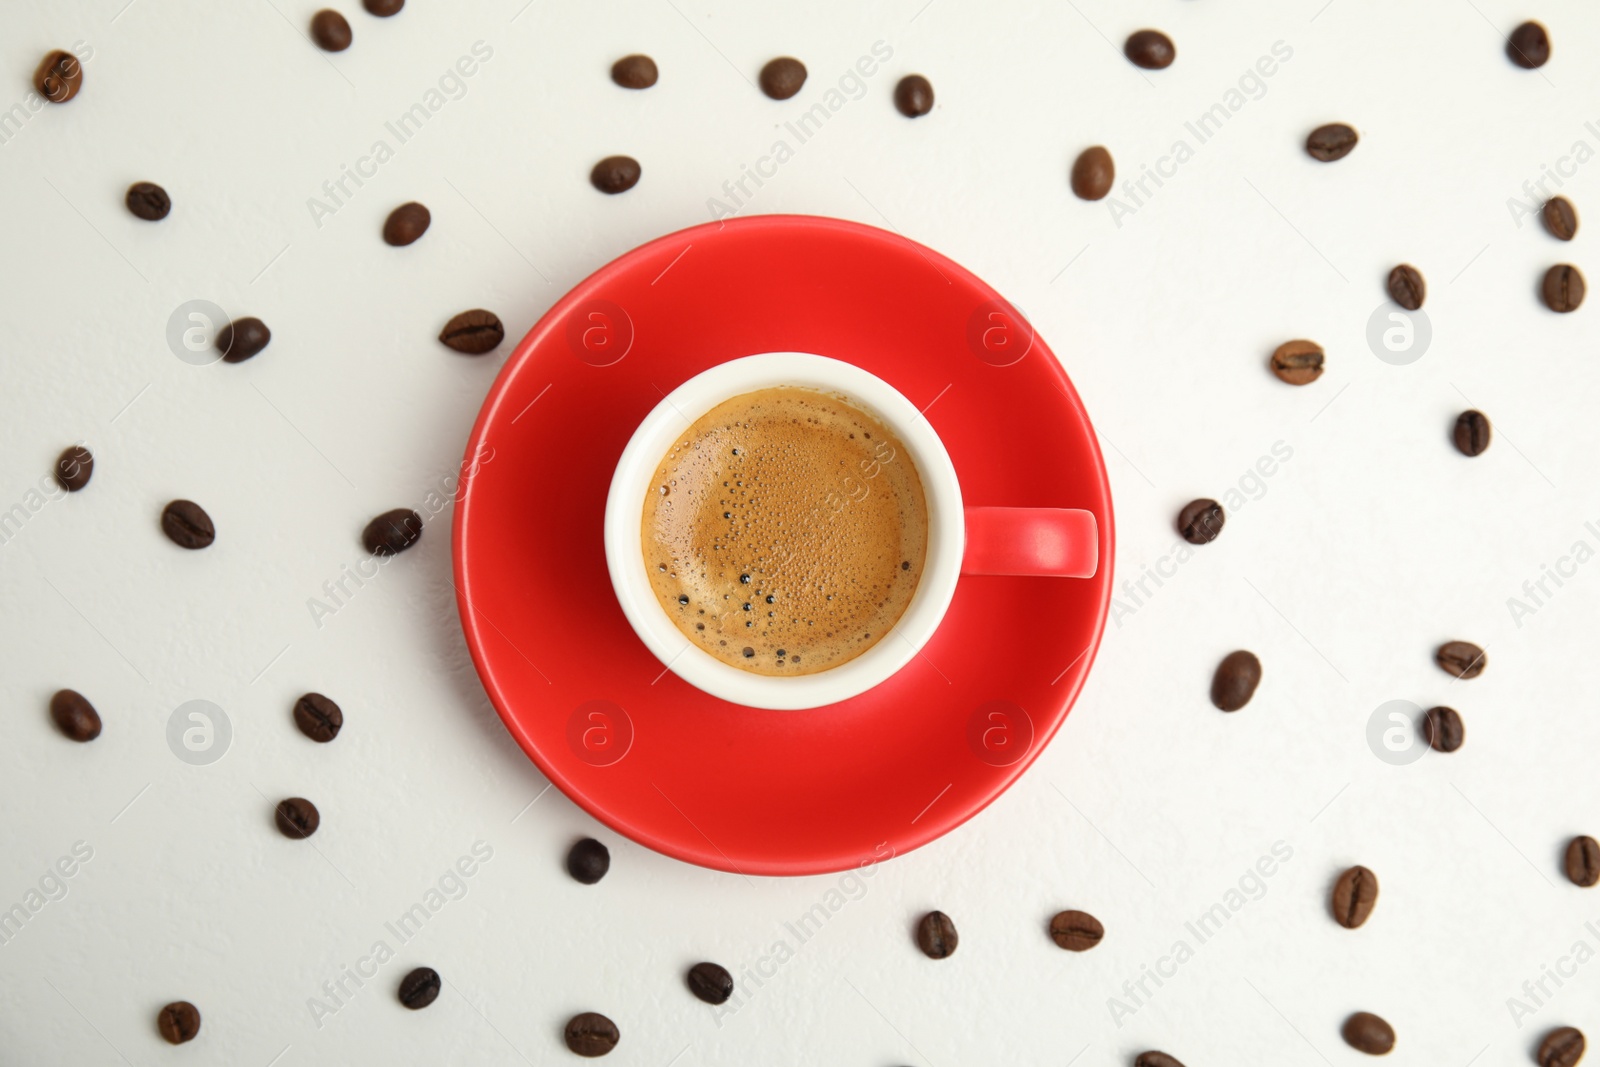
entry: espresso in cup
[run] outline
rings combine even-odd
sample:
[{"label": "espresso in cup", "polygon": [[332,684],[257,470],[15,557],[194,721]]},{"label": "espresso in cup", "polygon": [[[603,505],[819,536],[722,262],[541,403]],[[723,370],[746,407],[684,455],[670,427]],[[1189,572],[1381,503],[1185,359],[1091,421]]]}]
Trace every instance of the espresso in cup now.
[{"label": "espresso in cup", "polygon": [[642,552],[655,597],[687,639],[722,662],[760,675],[797,676],[828,670],[861,655],[887,635],[909,605],[922,574],[928,538],[928,511],[921,480],[904,446],[881,420],[837,395],[801,387],[779,386],[739,395],[712,408],[683,432],[660,462],[641,517]]}]

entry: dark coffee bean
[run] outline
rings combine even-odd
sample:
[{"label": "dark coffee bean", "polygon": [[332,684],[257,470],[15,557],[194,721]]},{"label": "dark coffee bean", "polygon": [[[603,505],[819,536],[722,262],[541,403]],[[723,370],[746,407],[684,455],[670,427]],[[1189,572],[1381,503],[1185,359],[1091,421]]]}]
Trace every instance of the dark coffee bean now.
[{"label": "dark coffee bean", "polygon": [[1357,1012],[1348,1017],[1343,1025],[1341,1033],[1346,1043],[1359,1051],[1372,1055],[1385,1055],[1393,1049],[1395,1042],[1395,1031],[1383,1018],[1369,1012]]},{"label": "dark coffee bean", "polygon": [[1313,158],[1323,162],[1337,161],[1343,158],[1353,150],[1359,139],[1356,131],[1346,124],[1327,124],[1316,129],[1307,137],[1306,150]]},{"label": "dark coffee bean", "polygon": [[658,80],[658,67],[651,57],[641,54],[633,54],[617,60],[611,68],[611,79],[619,86],[630,89],[641,90],[654,86]]},{"label": "dark coffee bean", "polygon": [[1566,850],[1564,864],[1566,876],[1575,884],[1582,887],[1591,887],[1600,881],[1600,843],[1590,836],[1583,835],[1574,838],[1570,841]]},{"label": "dark coffee bean", "polygon": [[1076,159],[1071,170],[1071,188],[1078,197],[1095,202],[1105,197],[1111,190],[1115,176],[1114,159],[1104,146],[1093,146],[1084,150]]},{"label": "dark coffee bean", "polygon": [[640,164],[631,157],[623,155],[608,156],[595,164],[591,172],[591,182],[596,189],[611,196],[628,191],[638,183],[642,172]]},{"label": "dark coffee bean", "polygon": [[1464,742],[1464,725],[1459,714],[1455,709],[1445,706],[1436,706],[1425,713],[1423,723],[1424,736],[1432,748],[1437,751],[1448,753],[1458,750]]},{"label": "dark coffee bean", "polygon": [[1578,230],[1578,220],[1574,206],[1567,198],[1558,196],[1546,202],[1541,213],[1542,220],[1548,232],[1553,236],[1564,241],[1571,241]]},{"label": "dark coffee bean", "polygon": [[1513,30],[1507,41],[1506,51],[1509,58],[1517,65],[1525,69],[1535,69],[1541,67],[1550,59],[1551,47],[1547,32],[1541,24],[1529,20]]},{"label": "dark coffee bean", "polygon": [[93,472],[94,460],[92,453],[86,448],[80,445],[73,445],[64,450],[57,459],[54,469],[55,481],[68,492],[76,492],[84,488],[89,482]]},{"label": "dark coffee bean", "polygon": [[405,1007],[412,1010],[419,1010],[433,1003],[439,995],[442,985],[440,976],[433,968],[423,966],[412,969],[401,981],[398,991],[398,998]]},{"label": "dark coffee bean", "polygon": [[439,335],[439,340],[448,347],[464,354],[479,355],[489,352],[500,344],[504,337],[504,326],[493,312],[482,309],[473,309],[454,316],[446,325]]},{"label": "dark coffee bean", "polygon": [[307,693],[298,699],[293,708],[293,714],[297,727],[309,738],[320,743],[329,742],[337,736],[343,724],[342,711],[338,704],[319,693]]},{"label": "dark coffee bean", "polygon": [[141,181],[130,186],[125,196],[125,203],[129,211],[138,218],[148,221],[158,221],[165,218],[171,211],[171,199],[162,187],[154,183]]},{"label": "dark coffee bean", "polygon": [[1348,929],[1358,928],[1366,922],[1374,907],[1378,896],[1378,882],[1373,872],[1363,866],[1354,866],[1344,871],[1337,880],[1333,889],[1331,905],[1334,917],[1339,924]]},{"label": "dark coffee bean", "polygon": [[50,714],[58,729],[69,739],[79,742],[86,742],[94,739],[100,735],[102,727],[101,719],[91,703],[79,693],[70,689],[64,689],[55,693],[50,702]]},{"label": "dark coffee bean", "polygon": [[427,207],[417,202],[408,202],[394,209],[387,218],[382,231],[383,238],[389,245],[399,247],[406,246],[418,240],[427,230],[431,222],[431,214]]},{"label": "dark coffee bean", "polygon": [[566,859],[566,868],[571,877],[582,884],[591,885],[596,883],[604,877],[609,869],[610,857],[608,848],[599,841],[586,837],[573,845]]},{"label": "dark coffee bean", "polygon": [[349,47],[353,38],[351,27],[343,15],[331,9],[323,9],[315,14],[311,22],[311,38],[323,50],[331,52],[341,52]]},{"label": "dark coffee bean", "polygon": [[687,974],[687,983],[690,989],[697,998],[709,1004],[719,1005],[727,1001],[732,994],[734,987],[733,978],[726,969],[717,964],[709,962],[701,962],[692,967]]},{"label": "dark coffee bean", "polygon": [[1468,410],[1459,415],[1453,429],[1453,441],[1459,451],[1468,456],[1478,456],[1488,448],[1491,440],[1491,426],[1487,416],[1476,410]]},{"label": "dark coffee bean", "polygon": [[930,112],[934,104],[934,93],[930,82],[923,75],[908,75],[897,83],[894,93],[894,104],[901,114],[909,118],[919,117]]},{"label": "dark coffee bean", "polygon": [[1217,501],[1207,498],[1201,498],[1193,501],[1183,508],[1178,517],[1178,530],[1187,542],[1197,545],[1206,544],[1216,539],[1225,524],[1225,513]]},{"label": "dark coffee bean", "polygon": [[223,353],[223,361],[230,363],[242,362],[258,355],[271,341],[271,331],[258,317],[246,317],[232,321],[219,331],[216,340],[216,348]]},{"label": "dark coffee bean", "polygon": [[1586,291],[1586,283],[1579,269],[1569,264],[1559,264],[1549,269],[1543,279],[1542,292],[1544,301],[1551,310],[1563,313],[1574,311],[1582,304]]},{"label": "dark coffee bean", "polygon": [[278,828],[285,836],[295,839],[305,839],[315,833],[320,824],[320,813],[314,804],[305,798],[286,798],[278,803],[275,810],[275,820]]},{"label": "dark coffee bean", "polygon": [[175,544],[187,549],[195,550],[204,548],[212,544],[215,538],[215,528],[208,514],[196,503],[181,499],[170,502],[163,511],[161,522],[163,531]]},{"label": "dark coffee bean", "polygon": [[1393,268],[1388,276],[1387,289],[1392,300],[1406,310],[1414,311],[1422,308],[1426,295],[1426,286],[1424,278],[1416,268],[1408,264],[1402,264]]},{"label": "dark coffee bean", "polygon": [[1085,912],[1074,910],[1067,910],[1059,913],[1052,918],[1049,928],[1050,938],[1062,949],[1077,952],[1089,950],[1099,944],[1104,935],[1104,927],[1095,917]]},{"label": "dark coffee bean", "polygon": [[1281,380],[1292,385],[1306,385],[1318,379],[1323,374],[1325,357],[1323,348],[1313,341],[1301,339],[1285,342],[1276,349],[1271,358],[1271,370]]},{"label": "dark coffee bean", "polygon": [[920,921],[917,928],[916,937],[918,945],[924,954],[933,959],[945,959],[954,953],[959,943],[959,936],[952,920],[944,913],[938,910],[927,913]]},{"label": "dark coffee bean", "polygon": [[766,95],[775,100],[786,100],[797,94],[803,86],[807,77],[807,70],[802,62],[792,57],[779,57],[768,62],[761,71],[759,77],[760,87]]},{"label": "dark coffee bean", "polygon": [[1459,678],[1466,679],[1476,678],[1483,672],[1487,662],[1485,653],[1480,647],[1472,643],[1463,641],[1450,641],[1440,646],[1436,651],[1436,661],[1440,668]]},{"label": "dark coffee bean", "polygon": [[1176,56],[1175,46],[1171,39],[1160,31],[1145,29],[1131,34],[1125,43],[1124,51],[1127,58],[1137,66],[1146,69],[1164,69],[1172,64]]},{"label": "dark coffee bean", "polygon": [[398,13],[403,9],[405,0],[363,0],[363,7],[369,14],[379,17],[390,17]]},{"label": "dark coffee bean", "polygon": [[1163,1052],[1155,1051],[1149,1051],[1138,1054],[1133,1067],[1185,1067],[1182,1063],[1174,1057]]},{"label": "dark coffee bean", "polygon": [[369,553],[378,556],[392,556],[408,549],[419,541],[423,530],[423,520],[417,512],[406,508],[397,508],[384,513],[371,520],[364,530],[362,536],[363,545]]},{"label": "dark coffee bean", "polygon": [[1249,651],[1240,650],[1231,653],[1221,661],[1215,672],[1211,689],[1211,700],[1218,709],[1227,712],[1237,711],[1245,706],[1252,697],[1260,681],[1262,671],[1259,659]]},{"label": "dark coffee bean", "polygon": [[176,1045],[190,1041],[198,1034],[201,1024],[200,1012],[192,1003],[185,1001],[177,1001],[166,1005],[159,1011],[157,1021],[158,1029],[162,1037],[171,1044]]},{"label": "dark coffee bean", "polygon": [[81,89],[83,81],[83,69],[78,59],[70,53],[56,49],[46,55],[34,73],[33,84],[38,93],[51,103],[64,103],[74,98]]},{"label": "dark coffee bean", "polygon": [[1559,1027],[1546,1035],[1539,1046],[1537,1057],[1540,1067],[1574,1067],[1582,1057],[1586,1048],[1586,1041],[1581,1031],[1574,1027]]},{"label": "dark coffee bean", "polygon": [[585,1057],[596,1057],[608,1054],[615,1048],[620,1039],[620,1033],[615,1023],[604,1015],[593,1012],[585,1012],[574,1016],[566,1025],[564,1035],[567,1046],[572,1052]]}]

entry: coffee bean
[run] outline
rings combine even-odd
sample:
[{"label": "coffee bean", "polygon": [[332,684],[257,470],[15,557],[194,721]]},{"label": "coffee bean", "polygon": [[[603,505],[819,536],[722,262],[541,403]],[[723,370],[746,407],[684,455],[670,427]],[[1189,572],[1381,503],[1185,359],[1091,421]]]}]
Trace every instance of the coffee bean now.
[{"label": "coffee bean", "polygon": [[349,47],[353,38],[351,27],[343,15],[331,9],[323,9],[315,14],[311,22],[311,38],[323,50],[331,52],[341,52]]},{"label": "coffee bean", "polygon": [[382,233],[384,241],[392,246],[399,247],[410,245],[424,235],[431,222],[431,214],[427,207],[417,202],[409,202],[399,206],[392,211],[385,222]]},{"label": "coffee bean", "polygon": [[935,910],[926,914],[920,921],[917,928],[916,937],[918,945],[924,954],[933,959],[945,959],[954,953],[959,943],[959,936],[952,920],[944,912]]},{"label": "coffee bean", "polygon": [[158,1013],[157,1024],[159,1032],[165,1040],[174,1045],[185,1043],[193,1039],[199,1033],[201,1022],[200,1013],[192,1003],[185,1001],[178,1001],[167,1004]]},{"label": "coffee bean", "polygon": [[574,1016],[566,1025],[564,1035],[567,1046],[572,1052],[585,1057],[596,1057],[606,1055],[614,1049],[620,1040],[620,1033],[615,1023],[604,1015],[593,1012],[585,1012]]},{"label": "coffee bean", "polygon": [[566,859],[566,868],[571,877],[582,884],[591,885],[596,883],[604,877],[609,869],[610,857],[608,848],[599,841],[586,837],[573,845]]},{"label": "coffee bean", "polygon": [[1453,440],[1456,448],[1462,453],[1470,457],[1479,455],[1489,447],[1491,436],[1491,426],[1487,416],[1476,410],[1469,410],[1459,414],[1453,429]]},{"label": "coffee bean", "polygon": [[1337,923],[1348,929],[1356,929],[1366,922],[1375,905],[1379,890],[1376,876],[1364,866],[1353,866],[1342,873],[1336,881],[1332,894],[1332,910]]},{"label": "coffee bean", "polygon": [[230,363],[238,363],[249,359],[260,353],[271,341],[271,331],[258,317],[247,317],[232,321],[219,331],[215,343],[218,350],[223,353],[223,361]]},{"label": "coffee bean", "polygon": [[423,520],[417,512],[406,508],[397,508],[386,512],[371,520],[364,530],[362,536],[363,545],[369,553],[378,556],[392,556],[408,549],[417,543],[422,534]]},{"label": "coffee bean", "polygon": [[304,798],[295,797],[282,800],[277,805],[275,811],[275,819],[277,827],[285,836],[296,839],[304,839],[315,833],[320,824],[320,813],[312,802]]},{"label": "coffee bean", "polygon": [[1207,498],[1200,498],[1191,502],[1182,509],[1178,517],[1178,530],[1187,542],[1197,545],[1206,544],[1216,539],[1225,524],[1225,513],[1217,501]]},{"label": "coffee bean", "polygon": [[56,49],[46,55],[34,73],[33,84],[39,94],[51,103],[64,103],[70,101],[80,92],[83,81],[83,69],[78,59],[70,53]]},{"label": "coffee bean", "polygon": [[473,309],[454,316],[446,325],[439,335],[439,340],[448,347],[464,354],[479,355],[489,352],[500,344],[504,337],[504,327],[498,317],[492,312],[482,309]]},{"label": "coffee bean", "polygon": [[1513,30],[1507,41],[1506,51],[1509,58],[1517,65],[1525,69],[1535,69],[1541,67],[1550,59],[1551,46],[1547,32],[1541,24],[1529,20]]},{"label": "coffee bean", "polygon": [[405,1007],[412,1010],[419,1010],[433,1003],[439,995],[442,985],[441,977],[433,968],[424,966],[415,968],[403,977],[398,989],[398,998]]},{"label": "coffee bean", "polygon": [[1185,1067],[1182,1063],[1174,1057],[1163,1052],[1155,1051],[1148,1051],[1139,1054],[1135,1060],[1134,1067]]},{"label": "coffee bean", "polygon": [[1485,652],[1477,645],[1464,641],[1448,641],[1436,650],[1436,661],[1440,668],[1459,678],[1470,679],[1478,677],[1483,671],[1487,664]]},{"label": "coffee bean", "polygon": [[1586,291],[1586,283],[1579,269],[1569,264],[1559,264],[1549,269],[1543,279],[1542,292],[1544,301],[1551,310],[1563,313],[1574,311],[1582,304]]},{"label": "coffee bean", "polygon": [[1240,650],[1231,653],[1222,660],[1215,672],[1211,689],[1211,700],[1218,709],[1227,712],[1237,711],[1245,706],[1252,697],[1261,679],[1261,665],[1259,659],[1249,651]]},{"label": "coffee bean", "polygon": [[151,182],[140,181],[130,186],[125,195],[125,203],[129,211],[138,218],[148,221],[158,221],[165,218],[171,211],[171,198],[161,186]]},{"label": "coffee bean", "polygon": [[638,183],[642,172],[640,164],[631,157],[623,155],[608,156],[595,164],[591,172],[591,182],[596,189],[611,196],[628,191]]},{"label": "coffee bean", "polygon": [[379,17],[390,17],[400,12],[404,6],[405,0],[363,0],[363,7],[369,14]]},{"label": "coffee bean", "polygon": [[650,56],[639,54],[633,54],[617,60],[611,68],[611,79],[619,86],[630,89],[641,90],[654,86],[658,79],[658,67]]},{"label": "coffee bean", "polygon": [[94,460],[92,453],[86,448],[80,445],[73,445],[64,450],[57,459],[54,469],[55,481],[68,492],[76,492],[84,488],[89,482],[93,472]]},{"label": "coffee bean", "polygon": [[297,700],[293,708],[293,714],[296,724],[303,734],[314,741],[321,743],[329,742],[337,736],[343,724],[342,711],[338,704],[321,694],[312,692],[305,694]]},{"label": "coffee bean", "polygon": [[726,969],[717,964],[709,962],[701,962],[692,967],[687,974],[687,983],[690,989],[697,998],[709,1004],[719,1005],[727,1001],[732,994],[734,987],[733,978]]},{"label": "coffee bean", "polygon": [[1346,124],[1327,124],[1316,129],[1307,137],[1306,150],[1314,159],[1324,162],[1330,162],[1342,159],[1355,148],[1359,138],[1357,132]]},{"label": "coffee bean", "polygon": [[1091,201],[1101,200],[1110,192],[1114,181],[1115,169],[1113,158],[1104,146],[1093,146],[1080,153],[1073,165],[1071,172],[1071,188],[1078,197]]},{"label": "coffee bean", "polygon": [[931,112],[934,102],[934,93],[930,82],[923,75],[908,75],[897,83],[894,93],[894,104],[901,114],[909,118],[919,117]]},{"label": "coffee bean", "polygon": [[1586,1041],[1581,1031],[1574,1027],[1559,1027],[1546,1035],[1539,1046],[1537,1057],[1540,1067],[1574,1067],[1582,1057],[1586,1048]]},{"label": "coffee bean", "polygon": [[1359,1051],[1372,1055],[1385,1055],[1394,1048],[1395,1034],[1393,1028],[1379,1016],[1366,1012],[1357,1012],[1348,1017],[1342,1028],[1342,1035],[1347,1044]]},{"label": "coffee bean", "polygon": [[1171,39],[1160,31],[1145,29],[1131,34],[1125,43],[1124,52],[1128,59],[1137,66],[1146,69],[1164,69],[1172,64],[1176,54],[1175,47]]},{"label": "coffee bean", "polygon": [[1542,220],[1548,232],[1553,236],[1563,241],[1571,241],[1578,230],[1578,220],[1574,206],[1567,198],[1558,196],[1546,202],[1541,212]]},{"label": "coffee bean", "polygon": [[1446,753],[1457,751],[1464,742],[1464,725],[1459,714],[1455,709],[1445,706],[1437,706],[1430,709],[1425,713],[1423,723],[1424,737],[1434,750]]},{"label": "coffee bean", "polygon": [[1306,385],[1318,379],[1324,371],[1324,349],[1312,340],[1288,340],[1274,351],[1271,360],[1271,369],[1280,380],[1292,385]]},{"label": "coffee bean", "polygon": [[1416,268],[1408,264],[1402,264],[1393,268],[1388,276],[1387,289],[1392,300],[1406,310],[1413,311],[1420,309],[1425,301],[1426,293],[1426,286],[1424,278]]},{"label": "coffee bean", "polygon": [[1583,835],[1574,838],[1570,841],[1566,850],[1564,863],[1566,875],[1571,882],[1582,887],[1591,887],[1600,881],[1600,842],[1591,836]]},{"label": "coffee bean", "polygon": [[1049,933],[1056,945],[1063,949],[1076,952],[1086,951],[1098,945],[1104,936],[1104,927],[1095,917],[1085,912],[1074,910],[1067,910],[1056,914],[1050,922]]},{"label": "coffee bean", "polygon": [[797,94],[806,82],[807,72],[804,64],[792,57],[779,57],[768,62],[761,71],[759,77],[760,87],[766,95],[775,100],[786,100]]},{"label": "coffee bean", "polygon": [[163,511],[161,522],[163,531],[175,544],[187,549],[195,550],[204,548],[212,544],[215,538],[215,528],[208,514],[197,504],[191,501],[179,499],[169,503]]},{"label": "coffee bean", "polygon": [[94,739],[100,735],[102,727],[101,719],[92,704],[78,692],[64,688],[53,695],[50,702],[50,715],[58,729],[69,739],[79,742],[86,742]]}]

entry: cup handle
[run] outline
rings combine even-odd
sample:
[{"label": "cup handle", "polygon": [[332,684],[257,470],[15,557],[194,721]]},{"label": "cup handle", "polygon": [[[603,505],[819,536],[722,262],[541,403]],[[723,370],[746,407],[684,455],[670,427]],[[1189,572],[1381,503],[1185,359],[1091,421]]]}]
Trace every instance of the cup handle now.
[{"label": "cup handle", "polygon": [[1090,578],[1098,569],[1098,524],[1093,513],[1079,509],[990,507],[969,507],[965,509],[966,539],[962,574]]}]

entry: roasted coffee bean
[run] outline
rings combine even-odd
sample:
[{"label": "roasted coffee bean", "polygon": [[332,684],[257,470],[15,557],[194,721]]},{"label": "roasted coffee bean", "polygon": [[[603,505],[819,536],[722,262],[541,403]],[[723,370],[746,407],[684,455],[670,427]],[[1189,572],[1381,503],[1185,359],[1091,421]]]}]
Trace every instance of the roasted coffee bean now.
[{"label": "roasted coffee bean", "polygon": [[1424,736],[1434,750],[1446,753],[1454,752],[1460,748],[1464,741],[1464,725],[1458,712],[1454,709],[1447,706],[1437,706],[1430,709],[1425,713],[1423,723]]},{"label": "roasted coffee bean", "polygon": [[433,968],[424,966],[413,969],[402,980],[398,989],[398,998],[405,1007],[412,1010],[419,1010],[433,1003],[439,995],[442,985],[441,977]]},{"label": "roasted coffee bean", "polygon": [[80,61],[68,51],[55,50],[46,55],[34,73],[33,84],[38,93],[51,103],[64,103],[74,98],[81,91],[83,80],[83,70]]},{"label": "roasted coffee bean", "polygon": [[907,75],[898,82],[894,91],[894,104],[901,114],[909,118],[921,117],[931,111],[934,103],[934,93],[930,82],[923,75]]},{"label": "roasted coffee bean", "polygon": [[918,945],[924,954],[933,959],[945,959],[954,953],[959,943],[959,937],[953,921],[944,912],[935,910],[926,914],[920,921],[917,928],[916,937]]},{"label": "roasted coffee bean", "polygon": [[1401,264],[1392,269],[1388,277],[1387,290],[1392,300],[1406,310],[1414,311],[1422,308],[1426,295],[1426,286],[1424,278],[1416,268],[1408,264]]},{"label": "roasted coffee bean", "polygon": [[609,195],[616,195],[632,189],[639,181],[642,171],[641,165],[631,157],[623,155],[608,156],[595,164],[591,172],[591,182],[596,189]]},{"label": "roasted coffee bean", "polygon": [[293,710],[294,719],[301,732],[314,741],[321,743],[329,742],[337,736],[343,724],[342,711],[338,704],[320,693],[306,693],[296,701]]},{"label": "roasted coffee bean", "polygon": [[1525,69],[1535,69],[1541,67],[1550,59],[1551,47],[1547,31],[1539,22],[1527,21],[1513,30],[1507,41],[1506,50],[1508,57],[1517,65]]},{"label": "roasted coffee bean", "polygon": [[1331,906],[1336,922],[1348,929],[1358,928],[1366,922],[1375,905],[1379,891],[1378,882],[1373,872],[1363,866],[1354,866],[1344,871],[1336,881],[1332,894]]},{"label": "roasted coffee bean", "polygon": [[1305,385],[1317,380],[1324,371],[1324,349],[1313,341],[1301,339],[1286,342],[1275,349],[1270,362],[1272,371],[1281,380],[1292,385]]},{"label": "roasted coffee bean", "polygon": [[504,337],[504,326],[493,312],[482,309],[473,309],[454,316],[446,325],[439,335],[439,340],[448,347],[464,354],[479,355],[489,352],[500,344]]},{"label": "roasted coffee bean", "polygon": [[614,1049],[620,1040],[620,1033],[615,1023],[604,1015],[593,1012],[585,1012],[574,1016],[566,1025],[564,1035],[567,1046],[572,1052],[585,1057],[596,1057],[606,1055]]},{"label": "roasted coffee bean", "polygon": [[1436,661],[1440,668],[1459,678],[1470,679],[1478,677],[1484,670],[1487,662],[1485,653],[1478,645],[1464,641],[1448,641],[1436,650]]},{"label": "roasted coffee bean", "polygon": [[1067,910],[1056,914],[1050,922],[1049,933],[1056,945],[1063,949],[1076,952],[1086,951],[1098,945],[1104,936],[1104,927],[1095,917],[1085,912],[1074,910]]},{"label": "roasted coffee bean", "polygon": [[1541,212],[1542,220],[1548,232],[1553,236],[1563,241],[1571,241],[1578,230],[1578,220],[1574,206],[1567,198],[1558,196],[1546,202]]},{"label": "roasted coffee bean", "polygon": [[1575,884],[1582,887],[1591,887],[1600,881],[1600,842],[1591,836],[1583,835],[1574,838],[1570,841],[1566,850],[1564,862],[1566,877]]},{"label": "roasted coffee bean", "polygon": [[138,218],[148,221],[158,221],[165,218],[171,211],[171,201],[169,195],[160,185],[150,182],[141,181],[130,186],[125,195],[125,203],[129,211]]},{"label": "roasted coffee bean", "polygon": [[175,544],[187,549],[195,550],[204,548],[212,544],[215,538],[215,528],[208,514],[197,504],[191,501],[179,499],[171,502],[164,509],[161,521],[163,531]]},{"label": "roasted coffee bean", "polygon": [[271,331],[258,317],[245,317],[231,322],[220,330],[216,338],[216,348],[223,353],[223,361],[230,363],[238,363],[249,359],[260,353],[271,342]]},{"label": "roasted coffee bean", "polygon": [[1489,447],[1491,436],[1491,427],[1488,418],[1482,413],[1476,410],[1468,410],[1459,415],[1453,429],[1453,441],[1458,450],[1469,457],[1479,455]]},{"label": "roasted coffee bean", "polygon": [[315,14],[311,22],[311,38],[323,50],[331,52],[341,52],[349,47],[353,38],[351,27],[343,15],[331,9],[323,9]]},{"label": "roasted coffee bean", "polygon": [[404,6],[405,0],[363,0],[363,7],[369,14],[379,17],[390,17],[400,12]]},{"label": "roasted coffee bean", "polygon": [[1341,1033],[1346,1043],[1359,1051],[1372,1055],[1385,1055],[1393,1049],[1395,1042],[1395,1031],[1383,1018],[1369,1012],[1357,1012],[1348,1017],[1343,1025]]},{"label": "roasted coffee bean", "polygon": [[591,885],[596,883],[604,877],[609,869],[610,857],[608,848],[599,841],[586,837],[573,845],[566,859],[566,868],[571,877],[582,884]]},{"label": "roasted coffee bean", "polygon": [[797,94],[803,86],[807,77],[807,70],[802,62],[792,57],[780,57],[771,60],[762,69],[759,76],[760,87],[765,94],[775,100],[786,100]]},{"label": "roasted coffee bean", "polygon": [[1569,264],[1558,264],[1547,271],[1542,284],[1542,295],[1545,303],[1553,311],[1564,313],[1576,310],[1582,304],[1586,291],[1586,283],[1579,269]]},{"label": "roasted coffee bean", "polygon": [[315,833],[320,824],[320,813],[312,802],[304,798],[295,797],[282,800],[277,805],[275,811],[275,820],[278,828],[285,836],[296,839],[308,838]]},{"label": "roasted coffee bean", "polygon": [[190,1041],[198,1034],[201,1024],[200,1012],[192,1003],[185,1001],[178,1001],[167,1004],[158,1012],[157,1025],[161,1036],[171,1044],[176,1045]]},{"label": "roasted coffee bean", "polygon": [[1128,59],[1141,68],[1154,70],[1163,69],[1171,65],[1175,58],[1176,53],[1174,44],[1168,36],[1158,30],[1144,29],[1131,34],[1125,43],[1124,52]]},{"label": "roasted coffee bean", "polygon": [[1217,501],[1207,498],[1200,498],[1191,502],[1182,509],[1178,517],[1178,531],[1187,542],[1197,545],[1207,544],[1218,537],[1225,523],[1225,513]]},{"label": "roasted coffee bean", "polygon": [[1327,124],[1316,129],[1307,137],[1306,150],[1314,159],[1324,162],[1338,161],[1349,154],[1356,146],[1359,138],[1357,132],[1350,126],[1343,124]]},{"label": "roasted coffee bean", "polygon": [[1110,191],[1114,182],[1115,172],[1114,159],[1104,146],[1093,146],[1084,150],[1077,158],[1071,170],[1071,188],[1076,195],[1085,200],[1096,201],[1105,197]]},{"label": "roasted coffee bean", "polygon": [[384,241],[392,246],[401,247],[415,242],[427,231],[431,222],[431,214],[425,205],[413,201],[401,205],[393,210],[386,220],[382,233]]},{"label": "roasted coffee bean", "polygon": [[1237,711],[1245,706],[1251,699],[1261,679],[1261,665],[1259,659],[1250,651],[1240,650],[1231,653],[1222,660],[1215,672],[1211,689],[1211,700],[1218,709],[1227,712]]},{"label": "roasted coffee bean", "polygon": [[1586,1041],[1581,1031],[1574,1027],[1567,1026],[1552,1030],[1542,1041],[1538,1050],[1537,1057],[1540,1067],[1573,1067],[1581,1060],[1586,1048]]},{"label": "roasted coffee bean", "polygon": [[1174,1057],[1163,1052],[1155,1051],[1149,1051],[1138,1054],[1133,1067],[1185,1067],[1182,1063]]},{"label": "roasted coffee bean", "polygon": [[654,86],[658,79],[658,67],[651,57],[641,54],[633,54],[617,60],[611,68],[611,79],[619,86],[630,89],[641,90]]},{"label": "roasted coffee bean", "polygon": [[719,1005],[727,1001],[733,993],[734,985],[733,978],[726,969],[717,964],[709,962],[700,962],[690,969],[687,974],[687,985],[697,998],[709,1004]]},{"label": "roasted coffee bean", "polygon": [[392,556],[408,549],[417,543],[422,534],[423,520],[417,512],[406,508],[397,508],[386,512],[371,520],[364,530],[362,536],[363,545],[369,553],[378,556]]},{"label": "roasted coffee bean", "polygon": [[101,719],[92,704],[78,692],[70,689],[63,689],[54,694],[50,702],[50,715],[58,729],[69,739],[79,742],[86,742],[94,739],[100,735],[102,727]]},{"label": "roasted coffee bean", "polygon": [[68,492],[76,492],[84,488],[89,482],[93,473],[94,459],[92,453],[86,448],[80,445],[73,445],[64,450],[57,459],[54,469],[55,481]]}]

